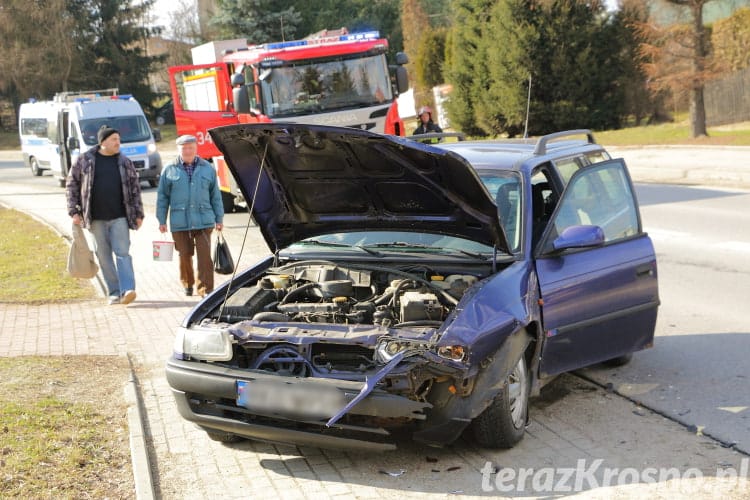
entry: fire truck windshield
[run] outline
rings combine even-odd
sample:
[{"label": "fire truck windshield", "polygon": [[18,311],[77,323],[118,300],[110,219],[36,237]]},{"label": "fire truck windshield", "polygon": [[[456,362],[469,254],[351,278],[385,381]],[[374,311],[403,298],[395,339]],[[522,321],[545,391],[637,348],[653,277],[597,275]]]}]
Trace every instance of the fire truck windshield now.
[{"label": "fire truck windshield", "polygon": [[261,83],[264,112],[271,118],[289,117],[314,114],[380,105],[392,102],[393,98],[386,57],[382,54],[349,58],[338,57],[334,59],[296,61],[286,62],[280,66],[260,65],[265,69],[270,67],[271,73]]}]

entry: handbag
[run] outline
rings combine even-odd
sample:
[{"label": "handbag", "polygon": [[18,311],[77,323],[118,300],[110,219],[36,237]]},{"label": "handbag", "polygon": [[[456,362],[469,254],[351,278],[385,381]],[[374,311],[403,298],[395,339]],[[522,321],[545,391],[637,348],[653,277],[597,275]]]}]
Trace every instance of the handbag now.
[{"label": "handbag", "polygon": [[217,232],[218,235],[214,251],[214,271],[219,274],[232,274],[234,271],[234,263],[229,247],[224,238],[221,232]]},{"label": "handbag", "polygon": [[94,254],[89,247],[82,229],[80,225],[72,224],[72,233],[73,239],[68,257],[67,270],[71,276],[75,278],[88,279],[95,277],[99,269],[95,259]]}]

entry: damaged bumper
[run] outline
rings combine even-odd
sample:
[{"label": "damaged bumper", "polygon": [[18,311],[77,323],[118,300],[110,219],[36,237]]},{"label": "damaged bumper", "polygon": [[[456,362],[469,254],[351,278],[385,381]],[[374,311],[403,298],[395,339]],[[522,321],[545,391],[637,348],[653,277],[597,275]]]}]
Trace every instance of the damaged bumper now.
[{"label": "damaged bumper", "polygon": [[[426,420],[426,412],[433,405],[375,389],[376,380],[390,366],[395,366],[397,362],[386,366],[368,382],[364,382],[312,377],[306,378],[286,377],[254,371],[240,370],[220,365],[170,359],[167,364],[166,374],[182,417],[210,431],[226,432],[256,440],[331,448],[383,450],[395,449],[395,445],[387,440],[391,433],[386,427],[395,422],[417,422]],[[320,401],[340,402],[331,408],[322,408]]]}]

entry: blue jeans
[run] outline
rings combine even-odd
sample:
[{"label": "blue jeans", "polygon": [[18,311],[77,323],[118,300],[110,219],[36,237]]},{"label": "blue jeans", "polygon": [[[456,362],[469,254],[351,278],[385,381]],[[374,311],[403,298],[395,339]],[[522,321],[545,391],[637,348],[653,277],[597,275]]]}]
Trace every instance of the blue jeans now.
[{"label": "blue jeans", "polygon": [[124,217],[111,220],[92,220],[89,230],[93,235],[95,240],[95,251],[104,280],[110,297],[119,297],[128,290],[135,290],[134,270],[129,250],[130,245],[128,221]]}]

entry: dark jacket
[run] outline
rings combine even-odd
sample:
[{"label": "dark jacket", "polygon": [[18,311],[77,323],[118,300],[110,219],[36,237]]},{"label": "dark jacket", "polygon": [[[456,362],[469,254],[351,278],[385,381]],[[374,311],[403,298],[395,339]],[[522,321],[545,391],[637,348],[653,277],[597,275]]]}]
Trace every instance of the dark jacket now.
[{"label": "dark jacket", "polygon": [[192,180],[181,165],[180,158],[166,167],[161,175],[157,196],[156,215],[160,225],[166,224],[167,216],[169,212],[169,227],[172,232],[202,229],[213,227],[216,223],[222,223],[224,214],[221,192],[218,186],[216,172],[212,165],[205,160],[199,158],[192,175]]},{"label": "dark jacket", "polygon": [[441,127],[435,123],[430,119],[426,124],[420,122],[420,125],[414,130],[413,135],[416,135],[430,133],[442,133],[443,131]]},{"label": "dark jacket", "polygon": [[[71,169],[66,179],[67,209],[70,216],[78,214],[82,217],[82,227],[89,227],[91,222],[90,203],[94,177],[96,154],[101,146],[96,145],[81,155]],[[141,198],[140,181],[133,162],[120,152],[117,159],[122,184],[123,198],[128,225],[130,229],[137,229],[136,219],[143,219],[145,215]]]}]

